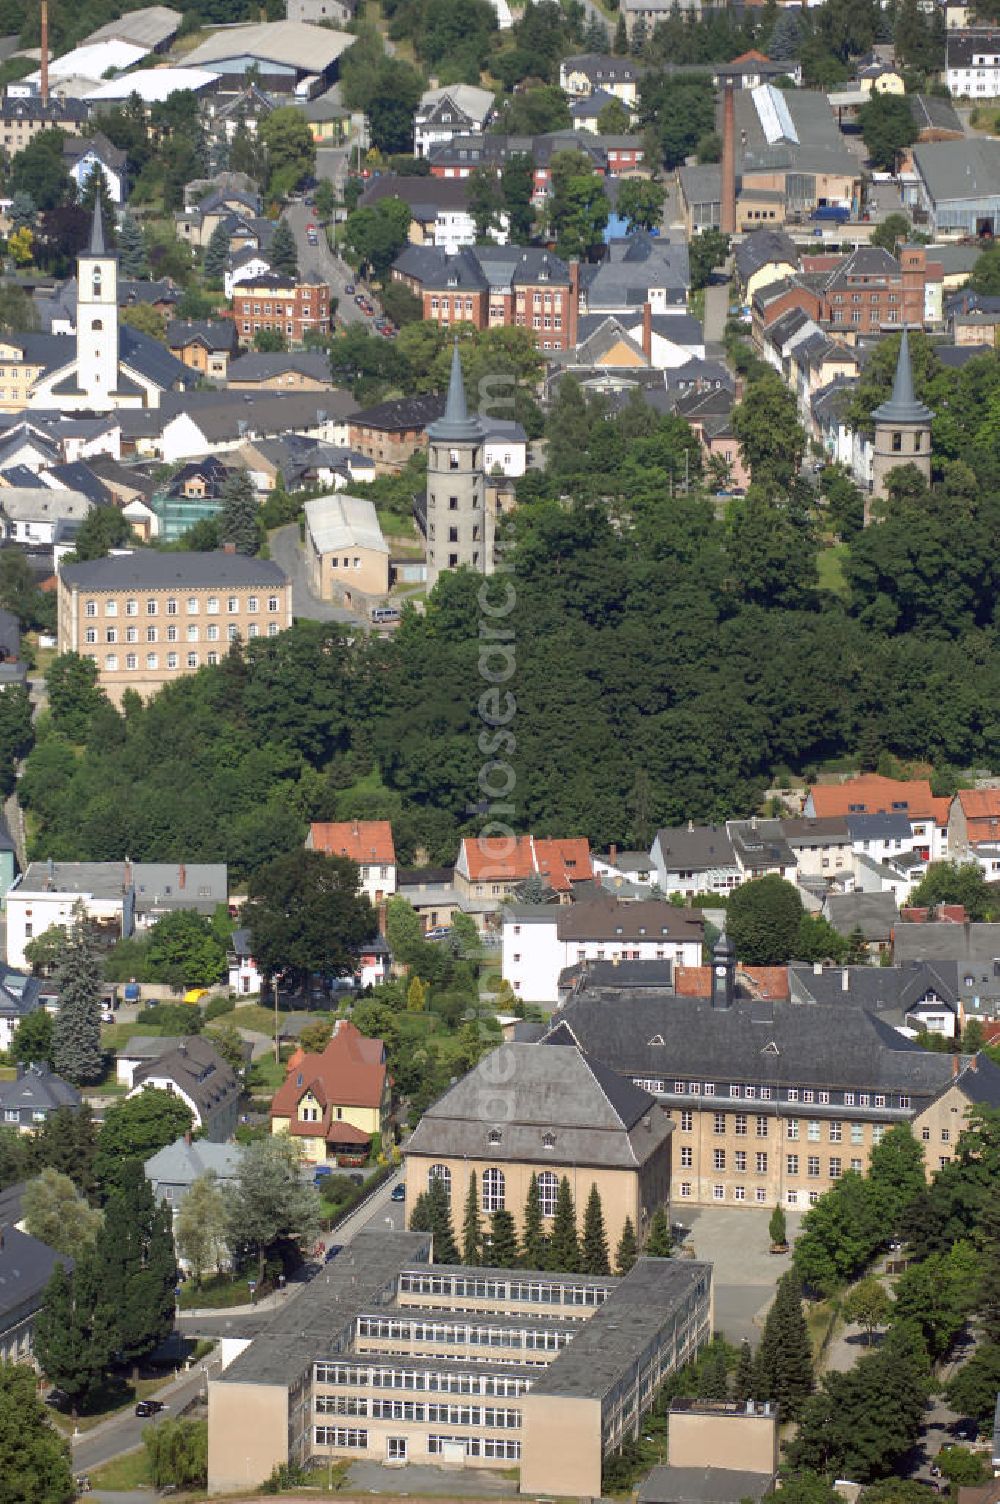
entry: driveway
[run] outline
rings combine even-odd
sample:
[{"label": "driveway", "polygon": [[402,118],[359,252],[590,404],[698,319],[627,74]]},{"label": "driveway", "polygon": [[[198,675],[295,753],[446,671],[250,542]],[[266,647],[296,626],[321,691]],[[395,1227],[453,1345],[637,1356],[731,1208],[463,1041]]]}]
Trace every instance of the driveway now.
[{"label": "driveway", "polygon": [[303,549],[300,540],[298,524],[293,523],[277,529],[269,535],[269,546],[272,559],[281,567],[292,582],[293,598],[293,613],[295,617],[325,622],[335,622],[355,626],[368,626],[365,621],[346,608],[315,597],[310,590]]},{"label": "driveway", "polygon": [[[736,1345],[745,1339],[757,1343],[778,1281],[791,1265],[791,1255],[772,1255],[769,1251],[768,1222],[771,1215],[771,1208],[687,1208],[675,1202],[672,1213],[691,1230],[684,1246],[693,1248],[695,1258],[713,1262],[714,1310],[714,1329]],[[790,1242],[797,1236],[800,1216],[789,1210],[786,1214]]]}]

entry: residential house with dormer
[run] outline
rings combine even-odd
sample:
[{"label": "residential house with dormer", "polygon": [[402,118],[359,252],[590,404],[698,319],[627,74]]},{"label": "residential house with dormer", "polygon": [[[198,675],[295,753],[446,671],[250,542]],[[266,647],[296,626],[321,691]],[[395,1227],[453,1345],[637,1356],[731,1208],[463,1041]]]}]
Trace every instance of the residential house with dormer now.
[{"label": "residential house with dormer", "polygon": [[381,1146],[388,1146],[391,1133],[391,1085],[383,1040],[365,1037],[349,1020],[337,1019],[334,1034],[321,1053],[306,1053],[299,1047],[288,1060],[286,1078],[273,1097],[270,1112],[272,1134],[288,1133],[300,1145],[305,1161],[311,1164],[362,1164]]},{"label": "residential house with dormer", "polygon": [[414,117],[414,154],[418,157],[425,157],[431,147],[449,142],[457,135],[482,134],[493,116],[495,104],[494,91],[467,84],[454,84],[446,87],[429,89],[422,96]]},{"label": "residential house with dormer", "polygon": [[238,1121],[241,1086],[236,1074],[208,1040],[197,1035],[177,1041],[174,1048],[135,1069],[128,1097],[139,1096],[143,1090],[155,1088],[176,1096],[191,1109],[194,1129],[200,1129],[206,1139],[220,1143],[232,1137]]}]

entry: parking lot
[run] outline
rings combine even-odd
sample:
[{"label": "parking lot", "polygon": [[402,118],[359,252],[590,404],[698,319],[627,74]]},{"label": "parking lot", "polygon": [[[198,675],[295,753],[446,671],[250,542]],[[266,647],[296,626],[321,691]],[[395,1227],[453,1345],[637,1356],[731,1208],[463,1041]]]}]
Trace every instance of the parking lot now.
[{"label": "parking lot", "polygon": [[[691,1230],[683,1246],[693,1248],[695,1257],[712,1262],[714,1267],[715,1329],[733,1343],[739,1343],[745,1338],[756,1344],[778,1281],[791,1265],[790,1255],[771,1255],[768,1228],[771,1209],[766,1207],[727,1208],[719,1207],[690,1208],[674,1203],[673,1219]],[[786,1214],[790,1242],[797,1235],[801,1215],[789,1210]]]}]

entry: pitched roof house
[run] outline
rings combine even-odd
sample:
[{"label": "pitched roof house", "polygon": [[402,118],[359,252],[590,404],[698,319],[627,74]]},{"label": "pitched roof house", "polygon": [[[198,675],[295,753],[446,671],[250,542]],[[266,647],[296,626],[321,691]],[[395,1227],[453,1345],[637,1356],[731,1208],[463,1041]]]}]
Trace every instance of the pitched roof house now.
[{"label": "pitched roof house", "polygon": [[313,822],[306,837],[305,846],[328,855],[346,857],[358,864],[361,888],[374,904],[397,891],[396,858],[391,823],[387,821],[354,821],[343,822]]},{"label": "pitched roof house", "polygon": [[391,1087],[382,1040],[364,1037],[351,1021],[339,1019],[334,1034],[322,1053],[306,1053],[298,1048],[288,1060],[286,1080],[273,1096],[270,1110],[272,1133],[290,1133],[299,1143],[307,1161],[314,1164],[364,1162],[371,1151],[376,1134],[384,1138],[390,1127]]},{"label": "pitched roof house", "polygon": [[191,1109],[194,1127],[203,1129],[206,1139],[222,1143],[232,1135],[237,1123],[240,1085],[235,1073],[208,1040],[194,1036],[177,1041],[174,1048],[134,1070],[130,1098],[149,1088],[158,1088],[181,1098]]},{"label": "pitched roof house", "polygon": [[461,898],[472,900],[488,900],[490,910],[499,907],[500,901],[527,879],[538,876],[562,899],[569,900],[575,884],[592,881],[594,874],[587,838],[543,839],[521,834],[512,842],[506,838],[463,838],[454,870],[455,887]]},{"label": "pitched roof house", "polygon": [[61,1107],[78,1109],[83,1102],[77,1090],[43,1064],[18,1065],[16,1078],[12,1081],[0,1081],[0,1119],[6,1126],[15,1126],[22,1133],[32,1132],[42,1125],[51,1114]]},{"label": "pitched roof house", "polygon": [[996,880],[1000,870],[1000,790],[996,789],[959,790],[951,804],[948,827],[949,853],[955,861],[977,860],[991,880]]}]

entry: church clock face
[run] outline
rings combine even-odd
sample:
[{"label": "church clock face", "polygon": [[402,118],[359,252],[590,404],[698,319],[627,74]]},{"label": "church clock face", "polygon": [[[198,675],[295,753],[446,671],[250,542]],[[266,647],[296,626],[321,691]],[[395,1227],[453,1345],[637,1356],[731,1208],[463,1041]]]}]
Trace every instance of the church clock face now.
[{"label": "church clock face", "polygon": [[715,973],[718,978],[725,978],[727,970],[726,966],[720,963],[715,966]]}]

